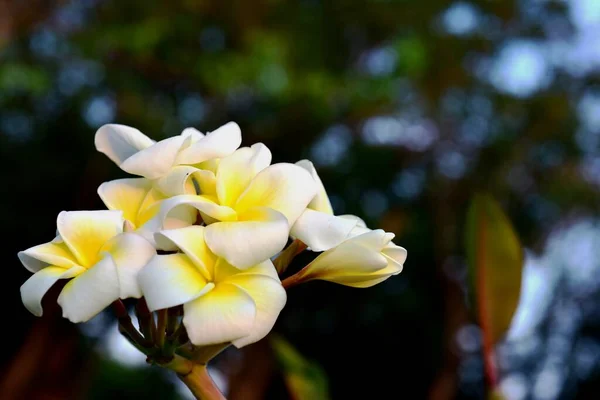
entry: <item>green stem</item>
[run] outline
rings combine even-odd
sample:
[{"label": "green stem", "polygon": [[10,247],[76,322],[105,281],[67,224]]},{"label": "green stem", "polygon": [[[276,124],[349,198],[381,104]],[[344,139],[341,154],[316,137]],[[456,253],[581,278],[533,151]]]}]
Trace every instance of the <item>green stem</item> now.
[{"label": "green stem", "polygon": [[290,264],[295,257],[307,248],[306,244],[296,238],[285,250],[283,250],[273,262],[274,265],[279,275],[283,274],[287,269]]},{"label": "green stem", "polygon": [[166,330],[166,335],[167,339],[173,335],[177,329],[180,323],[179,318],[183,314],[183,310],[182,306],[177,306],[168,309],[168,318]]},{"label": "green stem", "polygon": [[122,300],[113,301],[113,309],[118,319],[119,331],[131,343],[140,351],[146,354],[148,349],[152,348],[152,343],[144,338],[137,330],[134,326]]},{"label": "green stem", "polygon": [[178,372],[178,376],[181,380],[190,390],[196,399],[207,400],[227,400],[220,391],[208,373],[207,366],[200,364],[193,364],[191,370],[187,373],[183,374]]},{"label": "green stem", "polygon": [[137,301],[135,309],[139,324],[140,330],[144,336],[148,341],[154,342],[154,320],[152,314],[148,308],[147,303],[143,297]]},{"label": "green stem", "polygon": [[229,346],[231,344],[228,342],[219,344],[204,346],[198,348],[194,351],[192,356],[192,360],[200,364],[206,364]]},{"label": "green stem", "polygon": [[155,340],[158,347],[161,348],[165,345],[165,339],[168,317],[168,309],[162,309],[157,311],[157,320],[155,336]]},{"label": "green stem", "polygon": [[295,274],[288,277],[281,282],[282,285],[286,290],[293,286],[307,281],[305,274],[306,268],[309,266],[306,266]]}]

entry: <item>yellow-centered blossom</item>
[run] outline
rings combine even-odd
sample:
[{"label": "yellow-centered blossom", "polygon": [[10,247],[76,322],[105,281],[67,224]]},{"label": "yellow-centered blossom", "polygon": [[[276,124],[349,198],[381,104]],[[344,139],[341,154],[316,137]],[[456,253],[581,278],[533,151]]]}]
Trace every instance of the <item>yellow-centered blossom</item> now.
[{"label": "yellow-centered blossom", "polygon": [[238,149],[231,155],[221,159],[216,172],[215,194],[202,192],[198,195],[184,195],[171,198],[162,202],[159,220],[174,224],[178,214],[185,214],[184,210],[197,209],[206,225],[205,240],[212,252],[225,259],[231,264],[242,269],[251,267],[273,256],[286,245],[290,228],[316,194],[316,183],[308,171],[296,165],[285,163],[271,165],[271,153],[267,147],[260,143],[252,146]]},{"label": "yellow-centered blossom", "polygon": [[137,280],[137,273],[156,253],[154,247],[146,240],[138,235],[123,232],[124,220],[121,211],[80,211],[66,212],[62,211],[57,218],[57,236],[53,241],[33,247],[18,253],[19,258],[25,267],[34,274],[21,287],[21,297],[26,308],[36,316],[42,316],[42,298],[51,287],[60,279],[70,279],[59,294],[58,303],[62,308],[64,317],[74,322],[84,322],[90,319],[119,298],[138,297],[142,296]]},{"label": "yellow-centered blossom", "polygon": [[156,234],[156,242],[161,246],[178,248],[181,252],[174,254],[155,256],[139,274],[139,282],[151,311],[167,308],[183,304],[184,312],[183,322],[192,343],[196,345],[205,345],[230,342],[239,347],[258,341],[270,331],[286,301],[286,295],[271,261],[267,260],[244,270],[237,269],[211,251],[204,240],[208,228],[200,226],[191,226],[186,228],[162,231]]}]

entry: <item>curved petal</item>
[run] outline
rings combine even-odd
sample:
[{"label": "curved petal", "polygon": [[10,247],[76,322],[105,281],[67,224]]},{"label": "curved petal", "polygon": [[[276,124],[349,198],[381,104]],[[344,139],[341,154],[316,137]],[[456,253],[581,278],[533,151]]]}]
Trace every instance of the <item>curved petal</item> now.
[{"label": "curved petal", "polygon": [[380,253],[382,248],[388,241],[388,235],[382,230],[376,230],[347,240],[338,246],[326,251],[317,257],[304,271],[304,275],[309,279],[320,279],[338,282],[342,281],[346,277],[362,276],[370,274],[385,268],[388,264],[388,259]]},{"label": "curved petal", "polygon": [[155,234],[155,240],[160,248],[171,248],[176,247],[182,250],[198,268],[207,281],[211,281],[213,276],[214,266],[216,262],[217,258],[210,250],[206,244],[204,236],[205,232],[205,227],[199,226],[191,226],[173,230],[164,230]]},{"label": "curved petal", "polygon": [[258,173],[238,200],[234,208],[240,213],[257,206],[269,207],[284,214],[291,226],[301,214],[312,199],[316,193],[316,184],[308,172],[304,169],[295,165],[286,163],[272,165]]},{"label": "curved petal", "polygon": [[216,179],[213,172],[205,170],[200,170],[191,166],[176,166],[166,175],[156,181],[156,186],[161,192],[167,196],[174,196],[184,194],[195,195],[203,194],[212,195],[216,194]]},{"label": "curved petal", "polygon": [[152,145],[155,142],[149,138],[138,130],[128,126],[116,124],[108,124],[99,128],[95,136],[95,144],[97,151],[103,153],[119,166],[128,158],[140,151]]},{"label": "curved petal", "polygon": [[323,212],[330,215],[334,214],[329,198],[322,182],[312,162],[306,159],[304,160],[300,160],[295,164],[301,167],[308,171],[314,180],[317,187],[317,191],[315,196],[309,204],[307,208]]},{"label": "curved petal", "polygon": [[402,247],[396,245],[392,243],[390,243],[382,249],[382,254],[387,258],[389,262],[389,266],[396,269],[395,274],[397,274],[401,272],[403,268],[403,265],[406,260],[407,256],[407,251]]},{"label": "curved petal", "polygon": [[157,179],[168,173],[172,167],[176,164],[176,158],[179,151],[189,139],[183,136],[175,136],[163,140],[131,156],[121,164],[121,168],[128,173],[145,177],[149,179]]},{"label": "curved petal", "polygon": [[149,307],[151,311],[167,308],[183,304],[193,300],[214,288],[214,283],[207,283],[207,281],[186,254],[180,254],[159,255],[155,256],[142,270],[138,276],[138,281]]},{"label": "curved petal", "polygon": [[46,267],[51,266],[56,266],[64,268],[70,268],[78,264],[77,260],[68,247],[61,238],[58,236],[51,242],[35,246],[18,253],[18,257],[24,266],[31,272],[37,272]]},{"label": "curved petal", "polygon": [[47,291],[60,279],[64,279],[71,278],[86,270],[80,266],[75,266],[69,269],[54,266],[50,266],[40,270],[33,275],[21,286],[20,291],[23,304],[32,314],[39,317],[43,315],[42,304],[42,300]]},{"label": "curved petal", "polygon": [[184,314],[183,321],[191,342],[195,345],[205,345],[229,342],[250,334],[254,323],[256,312],[256,306],[251,296],[235,285],[224,283],[218,285],[210,292],[184,305]]},{"label": "curved petal", "polygon": [[222,158],[231,154],[241,145],[241,131],[238,125],[234,122],[228,122],[228,123],[209,133],[205,137],[201,138],[187,148],[181,151],[177,157],[177,164],[195,164],[215,158]]},{"label": "curved petal", "polygon": [[58,231],[61,237],[82,266],[87,267],[91,267],[98,259],[98,253],[102,246],[109,240],[115,236],[123,232],[124,219],[121,211],[74,211],[68,212],[64,211],[59,214],[57,221],[57,225]]},{"label": "curved petal", "polygon": [[138,215],[142,205],[152,187],[152,182],[145,178],[125,178],[102,183],[97,190],[98,194],[106,206],[110,210],[121,210],[125,219],[135,224],[138,222]]},{"label": "curved petal", "polygon": [[338,217],[322,212],[306,209],[292,227],[290,234],[304,243],[314,251],[318,252],[327,250],[338,245],[348,238],[351,232],[358,222],[354,220]]},{"label": "curved petal", "polygon": [[225,206],[221,206],[206,196],[184,195],[179,195],[166,200],[161,204],[159,218],[162,222],[163,221],[172,216],[176,209],[183,208],[197,210],[206,214],[218,220],[225,221],[234,221],[238,218],[236,212],[232,209]]},{"label": "curved petal", "polygon": [[156,255],[156,251],[153,245],[141,236],[133,233],[124,233],[115,237],[106,243],[101,250],[110,254],[116,266],[119,279],[119,297],[123,299],[132,297],[139,298],[143,296],[137,280],[137,276],[140,270]]},{"label": "curved petal", "polygon": [[107,255],[92,267],[80,274],[65,285],[58,298],[58,303],[62,308],[64,317],[74,323],[85,322],[94,317],[113,302],[119,298],[119,279],[116,266],[110,255]]},{"label": "curved petal", "polygon": [[245,269],[255,265],[271,257],[283,249],[287,241],[289,230],[288,222],[280,212],[264,207],[256,207],[238,216],[240,220],[233,222],[222,222],[214,223],[206,227],[205,234],[206,243],[213,253],[224,258],[231,264],[241,269]]},{"label": "curved petal", "polygon": [[[272,329],[281,311],[285,305],[287,298],[285,289],[282,286],[278,278],[275,279],[264,275],[252,274],[247,270],[243,273],[230,276],[226,281],[237,286],[242,289],[251,296],[256,305],[256,314],[251,333],[243,338],[235,340],[233,344],[239,348],[255,342],[266,336]],[[271,269],[275,270],[271,261],[267,260],[262,264],[270,264]]]},{"label": "curved petal", "polygon": [[191,127],[188,127],[183,130],[181,134],[182,136],[187,137],[189,136],[191,139],[191,143],[194,143],[206,136],[204,134],[195,128]]},{"label": "curved petal", "polygon": [[143,225],[158,215],[160,209],[160,205],[163,200],[168,198],[153,186],[148,192],[141,205],[139,211],[136,222],[136,226],[139,227]]},{"label": "curved petal", "polygon": [[368,229],[366,224],[364,220],[357,216],[350,214],[343,214],[345,215],[340,215],[337,217],[355,221],[356,221],[356,226],[360,228],[366,228]]},{"label": "curved petal", "polygon": [[217,195],[220,204],[232,207],[239,197],[248,186],[251,180],[261,171],[270,165],[272,157],[270,150],[263,143],[257,143],[250,148],[246,147],[239,149],[229,156],[222,159],[217,172]]}]

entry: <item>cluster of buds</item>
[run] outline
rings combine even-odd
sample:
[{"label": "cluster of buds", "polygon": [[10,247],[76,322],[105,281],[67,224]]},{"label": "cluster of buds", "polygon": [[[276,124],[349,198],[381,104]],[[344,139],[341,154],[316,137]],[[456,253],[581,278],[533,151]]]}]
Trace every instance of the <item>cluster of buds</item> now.
[{"label": "cluster of buds", "polygon": [[[259,340],[269,333],[286,302],[286,289],[296,284],[319,279],[359,288],[371,286],[401,272],[407,251],[392,242],[394,235],[380,230],[370,230],[360,218],[348,215],[334,215],[328,196],[311,161],[271,164],[271,151],[262,143],[240,148],[241,132],[237,124],[231,122],[206,135],[193,128],[187,128],[179,135],[155,142],[134,128],[112,124],[101,127],[96,133],[95,146],[124,171],[138,177],[114,180],[101,184],[97,191],[108,210],[61,212],[57,217],[57,236],[51,241],[20,252],[19,259],[33,275],[21,286],[22,302],[36,316],[42,316],[42,298],[58,280],[68,280],[57,299],[64,317],[75,323],[86,322],[113,303],[123,335],[154,363],[165,366],[185,375],[190,362],[204,364],[220,350],[231,344],[239,348]],[[294,274],[280,280],[293,258],[303,251],[321,252],[314,260]],[[121,300],[136,298],[139,328],[134,327]]]}]

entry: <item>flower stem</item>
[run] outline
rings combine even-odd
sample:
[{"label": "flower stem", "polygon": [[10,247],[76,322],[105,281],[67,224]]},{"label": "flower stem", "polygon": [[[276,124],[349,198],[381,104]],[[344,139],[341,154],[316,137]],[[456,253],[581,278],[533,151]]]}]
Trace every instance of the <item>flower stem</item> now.
[{"label": "flower stem", "polygon": [[163,347],[165,342],[165,338],[167,326],[168,316],[168,309],[162,309],[157,311],[157,319],[155,337],[156,343],[159,348]]},{"label": "flower stem", "polygon": [[286,249],[282,251],[279,255],[273,262],[276,269],[279,275],[283,274],[287,269],[290,264],[295,257],[307,248],[306,244],[296,238]]},{"label": "flower stem", "polygon": [[287,289],[298,284],[302,283],[306,281],[304,274],[306,267],[304,267],[304,268],[295,274],[288,277],[281,282],[283,287]]},{"label": "flower stem", "polygon": [[208,373],[207,366],[202,364],[192,364],[191,370],[185,374],[178,373],[178,376],[181,380],[190,390],[197,399],[206,400],[227,400],[220,391]]},{"label": "flower stem", "polygon": [[152,343],[144,338],[137,330],[134,326],[122,300],[113,301],[113,309],[117,317],[119,326],[119,332],[131,343],[139,350],[144,353],[152,347]]},{"label": "flower stem", "polygon": [[136,308],[135,308],[138,319],[140,330],[146,339],[152,342],[154,341],[154,320],[152,314],[149,310],[146,302],[143,297],[137,301]]}]

